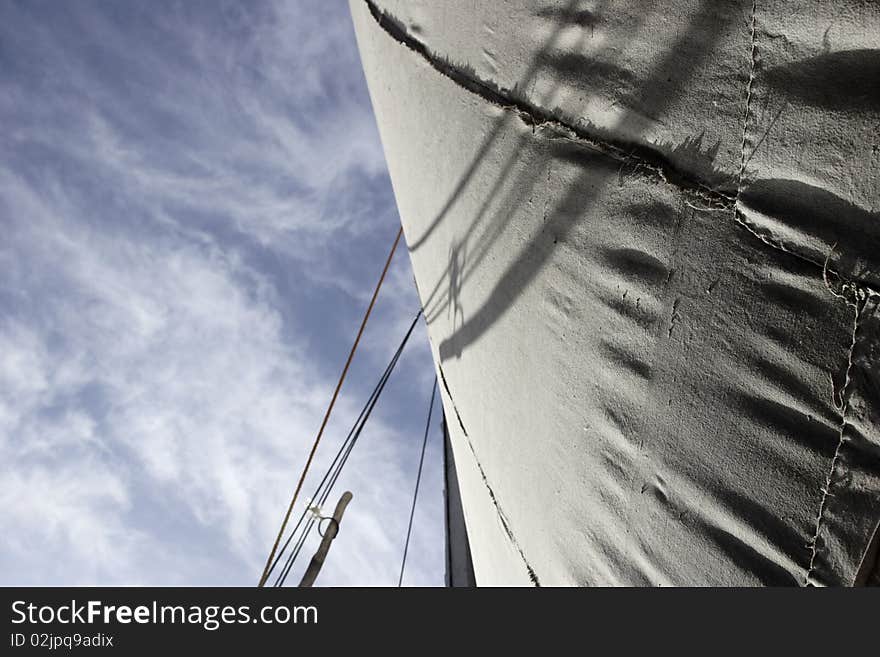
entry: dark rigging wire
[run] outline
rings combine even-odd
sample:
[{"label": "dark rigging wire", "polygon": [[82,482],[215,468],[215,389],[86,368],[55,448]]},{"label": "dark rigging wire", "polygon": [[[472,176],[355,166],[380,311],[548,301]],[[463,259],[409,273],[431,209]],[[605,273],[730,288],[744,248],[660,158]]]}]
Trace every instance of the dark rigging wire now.
[{"label": "dark rigging wire", "polygon": [[418,470],[412,504],[405,544],[398,583],[398,587],[401,587],[403,579],[406,560],[413,522],[425,454],[431,421],[437,387],[437,377],[435,376],[428,413]]},{"label": "dark rigging wire", "polygon": [[[311,499],[319,506],[323,505],[329,495],[363,428],[394,368],[421,314],[421,310],[416,316],[385,371],[373,390],[350,432],[340,448]],[[282,586],[295,560],[303,546],[315,522],[315,518],[313,514],[307,522],[302,533],[275,582],[275,586]],[[308,513],[310,509],[304,509],[296,525],[270,568],[270,572],[274,569]],[[329,484],[324,487],[329,477]]]},{"label": "dark rigging wire", "polygon": [[[326,498],[326,494],[322,495],[323,487],[337,466],[340,458],[347,459],[347,454],[351,447],[350,442],[356,429],[360,424],[373,399],[381,388],[383,382],[391,372],[387,369],[368,399],[367,403],[361,411],[353,426],[330,465],[328,469],[310,500],[315,501],[320,505]],[[305,508],[287,540],[279,551],[269,571],[271,573],[277,565],[310,510]],[[297,553],[310,527],[308,525],[303,534],[303,539],[295,544],[294,552]],[[292,559],[289,556],[287,562],[282,570],[282,574],[288,569]],[[282,575],[275,582],[275,586],[278,586]],[[392,361],[397,363],[396,358]]]},{"label": "dark rigging wire", "polygon": [[[352,438],[364,415],[370,406],[373,399],[381,388],[382,381],[387,377],[389,372],[387,368],[385,374],[371,394],[356,420],[355,424],[344,441],[314,493],[310,499],[315,505],[320,506],[325,500],[341,466],[340,457],[345,461],[353,445]],[[288,556],[287,561],[275,582],[274,586],[279,586],[283,581],[311,528],[313,517],[308,520],[301,537],[295,545],[292,554]],[[269,570],[270,574],[273,571],[308,514],[310,509],[305,507],[298,520]],[[330,487],[323,489],[329,477],[331,481]]]},{"label": "dark rigging wire", "polygon": [[258,587],[263,587],[270,574],[271,567],[279,545],[312,461],[349,368],[385,277],[402,234],[402,226],[398,232],[391,248],[381,275],[378,281],[343,369],[302,472],[299,479],[271,550],[268,556]]},{"label": "dark rigging wire", "polygon": [[[312,497],[313,504],[319,507],[325,503],[363,429],[394,369],[422,313],[420,310],[416,315],[391,360],[367,400],[348,435],[341,445],[328,470],[325,474]],[[297,557],[316,521],[313,513],[305,524],[301,533],[275,581],[274,586],[283,586]],[[302,514],[268,570],[270,575],[284,555],[310,510],[308,508],[303,510]]]}]

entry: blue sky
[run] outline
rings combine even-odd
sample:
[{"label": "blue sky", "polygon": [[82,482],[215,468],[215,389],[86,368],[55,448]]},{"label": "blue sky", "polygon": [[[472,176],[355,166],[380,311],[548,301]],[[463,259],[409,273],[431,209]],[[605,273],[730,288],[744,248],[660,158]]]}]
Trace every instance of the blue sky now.
[{"label": "blue sky", "polygon": [[[345,1],[42,2],[1,0],[0,9],[0,459],[0,584],[161,584],[254,585],[399,222]],[[421,324],[337,488],[355,493],[319,585],[395,585],[434,370]],[[419,306],[406,251],[400,248],[309,480],[317,481]],[[407,566],[407,584],[443,584],[441,437],[433,431]]]}]

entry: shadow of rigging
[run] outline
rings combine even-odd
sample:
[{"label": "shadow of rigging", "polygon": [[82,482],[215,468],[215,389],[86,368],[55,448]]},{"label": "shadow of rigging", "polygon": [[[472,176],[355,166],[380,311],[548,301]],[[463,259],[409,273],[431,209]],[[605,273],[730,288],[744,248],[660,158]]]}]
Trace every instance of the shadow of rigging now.
[{"label": "shadow of rigging", "polygon": [[[454,265],[459,268],[458,291],[487,256],[505,226],[507,217],[524,200],[536,183],[533,166],[518,173],[513,183],[511,192],[503,196],[482,233],[476,238],[471,261],[464,263],[449,262],[445,271],[423,300],[426,321],[429,325],[442,314],[452,297],[448,290]],[[580,0],[572,0],[564,9],[552,6],[538,10],[537,16],[553,21],[557,25],[533,58],[529,67],[511,92],[511,96],[525,98],[525,91],[535,80],[538,73],[545,68],[561,70],[552,53],[555,44],[564,30],[572,26],[591,29],[589,37],[583,30],[577,47],[583,46],[586,39],[591,38],[604,3],[598,3],[596,8],[586,13],[579,9]],[[509,126],[519,120],[517,113],[508,111],[495,125],[482,144],[442,208],[423,234],[409,243],[410,252],[415,252],[425,244],[462,195],[475,176],[481,164],[491,151],[496,142]],[[484,198],[465,235],[458,240],[458,244],[466,245],[480,226],[494,201],[499,201],[500,192],[519,161],[519,156],[530,139],[527,134],[517,138],[512,155],[508,157]],[[541,101],[553,96],[554,88],[549,91]],[[543,158],[539,163],[542,167],[550,163]],[[448,289],[441,289],[445,281]]]},{"label": "shadow of rigging", "polygon": [[[579,160],[584,170],[562,194],[555,206],[547,211],[543,228],[537,231],[502,274],[480,307],[459,325],[454,321],[452,334],[440,343],[439,352],[441,362],[460,355],[506,313],[552,257],[560,240],[564,240],[605,186],[620,173],[620,163],[604,154],[573,143],[550,150],[516,172],[508,191],[501,193],[532,136],[524,133],[518,138],[511,154],[490,186],[464,235],[458,238],[446,269],[423,300],[427,322],[432,323],[453,303],[457,318],[464,315],[460,300],[461,291],[491,251],[506,226],[509,217],[539,182],[538,167],[546,168],[549,177],[553,159]],[[635,83],[629,99],[636,107],[649,101],[658,115],[686,87],[693,72],[713,50],[716,41],[735,12],[718,12],[718,4],[703,0],[687,28],[642,82]],[[410,250],[415,252],[424,246],[474,179],[480,167],[507,127],[520,118],[516,111],[510,111],[496,122],[440,211],[422,234],[411,241]],[[577,16],[579,2],[570,2],[566,9],[551,13],[560,23],[535,56],[525,75],[510,94],[525,94],[539,72],[548,68],[560,77],[571,76],[571,58],[552,57],[552,50],[563,30],[571,27],[570,16]],[[591,15],[589,30],[583,29],[576,49],[582,48],[601,19],[601,5]],[[528,99],[531,105],[541,107],[552,98],[555,88],[545,93],[541,99]],[[625,113],[613,128],[632,128],[630,113]],[[687,71],[682,68],[682,53],[687,53]],[[488,223],[483,220],[494,205]],[[572,125],[564,116],[560,121]]]}]

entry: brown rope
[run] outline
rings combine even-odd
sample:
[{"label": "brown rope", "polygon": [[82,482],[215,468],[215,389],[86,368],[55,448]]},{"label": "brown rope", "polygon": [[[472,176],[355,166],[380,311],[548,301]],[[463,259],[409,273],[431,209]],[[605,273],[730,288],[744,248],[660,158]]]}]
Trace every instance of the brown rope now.
[{"label": "brown rope", "polygon": [[342,372],[301,475],[271,551],[268,558],[258,586],[263,587],[269,575],[270,568],[284,532],[323,433],[336,400],[368,320],[402,234],[402,226],[397,234],[381,275],[377,284]]}]

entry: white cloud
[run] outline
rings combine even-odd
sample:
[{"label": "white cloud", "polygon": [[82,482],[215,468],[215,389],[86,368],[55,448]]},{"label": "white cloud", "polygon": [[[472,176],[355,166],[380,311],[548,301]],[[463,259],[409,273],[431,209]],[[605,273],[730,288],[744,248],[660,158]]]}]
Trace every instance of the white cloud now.
[{"label": "white cloud", "polygon": [[[0,73],[0,120],[9,127],[0,140],[9,155],[0,173],[0,522],[8,538],[0,545],[0,581],[6,584],[251,583],[256,578],[329,395],[338,364],[325,355],[345,350],[395,228],[381,150],[365,98],[347,17],[335,10],[270,3],[245,13],[224,5],[222,26],[208,24],[216,13],[196,19],[155,10],[121,28],[89,4],[66,9],[74,16],[42,21],[6,5],[0,38],[20,49],[23,66],[39,51],[42,78],[29,69]],[[400,407],[426,395],[432,374],[421,328],[400,373],[354,455],[338,491],[350,486],[356,496],[323,583],[375,584],[395,582],[418,450],[422,408]],[[401,250],[306,489],[310,489],[406,326],[416,305],[406,254]],[[423,507],[434,523],[416,531],[410,582],[440,581],[439,468],[428,469]],[[334,295],[345,304],[329,309],[316,306]],[[322,315],[340,318],[332,328],[314,318]],[[339,189],[366,200],[343,203]],[[103,71],[90,56],[99,43]]]}]

